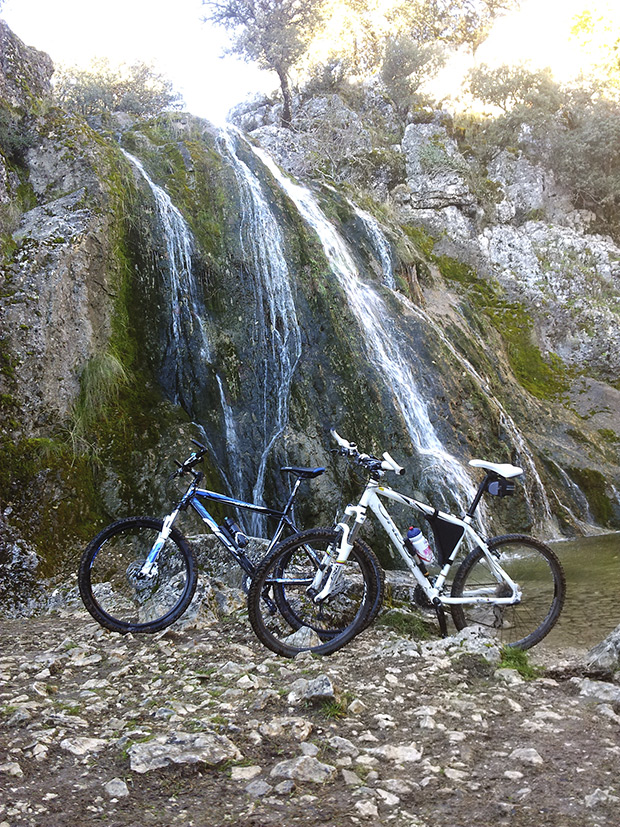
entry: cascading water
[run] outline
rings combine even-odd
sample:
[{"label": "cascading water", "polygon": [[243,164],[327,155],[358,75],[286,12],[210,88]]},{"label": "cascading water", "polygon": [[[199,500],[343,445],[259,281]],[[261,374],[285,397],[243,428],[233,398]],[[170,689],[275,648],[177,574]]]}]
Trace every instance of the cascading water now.
[{"label": "cascading water", "polygon": [[395,297],[410,311],[427,324],[460,364],[473,378],[499,413],[501,425],[509,435],[517,453],[519,463],[523,466],[525,472],[524,491],[529,510],[532,515],[541,514],[539,521],[541,529],[552,535],[555,531],[550,503],[532,455],[521,433],[513,420],[492,392],[487,382],[476,370],[473,366],[454,346],[437,323],[423,310],[398,291],[394,291]]},{"label": "cascading water", "polygon": [[[365,223],[379,262],[383,267],[384,284],[392,290],[395,297],[410,311],[427,324],[462,366],[473,378],[499,412],[501,424],[509,434],[526,473],[524,484],[525,497],[531,514],[542,514],[540,520],[541,528],[552,534],[555,532],[550,504],[532,456],[522,435],[511,417],[493,394],[488,384],[472,365],[455,347],[432,317],[395,289],[391,256],[385,252],[385,247],[389,248],[389,244],[383,235],[380,227],[373,217],[352,204],[355,211]],[[481,503],[480,510],[484,515],[484,503]]]},{"label": "cascading water", "polygon": [[365,229],[382,269],[384,284],[391,289],[395,289],[394,268],[391,246],[385,237],[377,221],[373,216],[350,201],[351,206],[364,225]]},{"label": "cascading water", "polygon": [[[206,385],[210,378],[208,367],[213,361],[205,320],[206,312],[192,271],[192,235],[188,225],[165,191],[152,181],[141,162],[127,151],[121,150],[147,183],[154,197],[165,241],[167,265],[162,275],[168,280],[165,286],[170,303],[169,322],[166,337],[162,380],[173,401],[183,406],[188,413],[195,415],[192,389],[197,385]],[[240,483],[240,451],[231,409],[227,403],[220,377],[216,375],[225,425],[229,466],[235,473],[235,485]],[[213,456],[215,451],[211,445]]]},{"label": "cascading water", "polygon": [[428,466],[425,470],[428,481],[438,478],[451,492],[462,508],[472,499],[476,488],[458,460],[447,451],[439,439],[430,421],[426,404],[422,399],[410,365],[415,356],[404,339],[395,330],[392,317],[377,291],[362,280],[353,257],[346,244],[323,213],[314,195],[307,189],[295,184],[282,173],[270,157],[260,150],[255,150],[296,206],[304,219],[316,232],[333,272],[337,276],[363,332],[370,358],[394,395],[412,441],[419,455],[425,458]]},{"label": "cascading water", "polygon": [[240,240],[248,271],[253,279],[255,311],[249,311],[256,322],[253,334],[255,338],[256,366],[259,371],[262,388],[261,412],[262,447],[253,494],[256,502],[260,502],[263,494],[267,462],[274,444],[288,424],[290,390],[294,372],[301,355],[301,334],[297,318],[282,233],[258,178],[242,158],[240,149],[251,154],[252,148],[244,142],[238,133],[229,130],[221,132],[220,147],[224,158],[231,165],[237,180],[241,204]]}]

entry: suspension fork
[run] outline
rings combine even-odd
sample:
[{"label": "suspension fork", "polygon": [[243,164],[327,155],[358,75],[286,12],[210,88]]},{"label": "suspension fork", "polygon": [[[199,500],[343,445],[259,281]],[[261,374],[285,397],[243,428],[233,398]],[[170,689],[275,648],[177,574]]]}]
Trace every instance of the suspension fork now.
[{"label": "suspension fork", "polygon": [[[341,534],[338,542],[336,558],[327,551],[320,563],[314,578],[306,593],[312,598],[314,603],[320,603],[324,601],[331,595],[341,582],[344,575],[344,567],[353,548],[358,532],[366,520],[367,508],[364,502],[366,490],[357,506],[350,504],[344,510],[345,517],[354,517],[353,523],[342,521],[337,524],[335,530]],[[329,570],[326,580],[325,572]]]},{"label": "suspension fork", "polygon": [[202,476],[197,473],[180,501],[170,514],[165,517],[162,527],[140,570],[140,575],[147,577],[151,577],[157,574],[157,560],[161,551],[170,535],[174,523],[180,511],[186,509],[188,504],[191,500]]}]

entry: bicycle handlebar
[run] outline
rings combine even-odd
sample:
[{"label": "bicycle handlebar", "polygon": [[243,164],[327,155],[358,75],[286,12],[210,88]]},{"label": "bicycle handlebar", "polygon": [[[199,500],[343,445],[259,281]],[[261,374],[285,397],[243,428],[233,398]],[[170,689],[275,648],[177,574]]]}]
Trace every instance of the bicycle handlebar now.
[{"label": "bicycle handlebar", "polygon": [[371,472],[376,472],[391,471],[399,475],[403,475],[406,471],[386,452],[383,453],[383,460],[378,459],[370,455],[359,452],[356,444],[347,441],[338,434],[335,429],[331,429],[330,433],[340,447],[340,453],[345,456],[355,458],[357,462]]},{"label": "bicycle handlebar", "polygon": [[208,450],[205,446],[193,439],[190,441],[197,446],[198,450],[191,453],[189,457],[182,463],[175,461],[178,466],[178,470],[172,476],[180,476],[187,472],[192,473],[195,466],[201,462]]}]

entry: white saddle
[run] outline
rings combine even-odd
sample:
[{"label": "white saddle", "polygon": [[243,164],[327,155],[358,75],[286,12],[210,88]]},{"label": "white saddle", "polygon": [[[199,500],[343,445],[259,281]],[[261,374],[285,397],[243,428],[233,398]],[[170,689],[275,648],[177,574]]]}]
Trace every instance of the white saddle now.
[{"label": "white saddle", "polygon": [[475,467],[482,468],[506,479],[517,477],[523,474],[523,470],[519,467],[508,464],[498,464],[485,461],[485,460],[474,459],[469,461],[469,465]]}]

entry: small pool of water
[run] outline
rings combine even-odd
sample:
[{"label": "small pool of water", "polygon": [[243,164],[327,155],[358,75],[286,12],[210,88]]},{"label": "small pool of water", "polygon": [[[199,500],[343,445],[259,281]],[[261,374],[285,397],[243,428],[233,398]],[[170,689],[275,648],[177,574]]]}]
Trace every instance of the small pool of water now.
[{"label": "small pool of water", "polygon": [[550,543],[564,567],[567,585],[567,593],[563,611],[557,624],[545,640],[551,646],[589,649],[605,638],[620,622],[620,533]]}]

